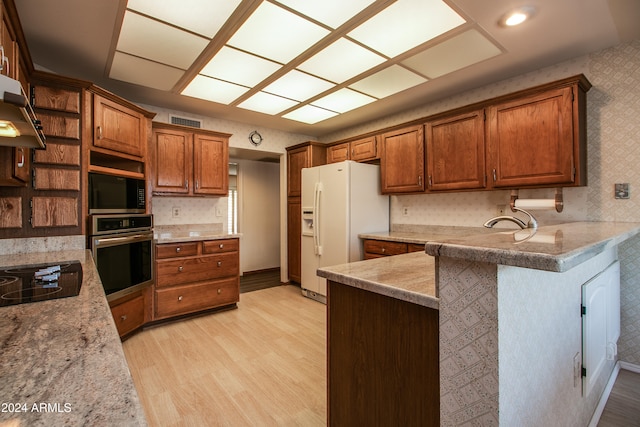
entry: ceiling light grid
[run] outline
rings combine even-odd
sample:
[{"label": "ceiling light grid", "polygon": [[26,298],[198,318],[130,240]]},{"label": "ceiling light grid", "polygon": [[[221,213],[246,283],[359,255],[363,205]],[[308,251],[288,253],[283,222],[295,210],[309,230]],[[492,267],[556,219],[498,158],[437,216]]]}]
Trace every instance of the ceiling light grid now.
[{"label": "ceiling light grid", "polygon": [[[496,54],[497,48],[481,34],[470,34],[455,39],[472,25],[459,13],[440,0],[326,0],[320,3],[301,0],[184,0],[179,4],[149,0],[129,0],[111,70],[111,77],[164,90],[170,87],[184,95],[310,123],[350,111],[420,84]],[[429,68],[429,63],[441,57],[452,46],[457,49],[469,40],[474,40],[489,54],[475,55],[458,54],[451,67]],[[135,75],[135,69],[145,70],[142,74]],[[451,41],[438,50],[438,44]]]}]

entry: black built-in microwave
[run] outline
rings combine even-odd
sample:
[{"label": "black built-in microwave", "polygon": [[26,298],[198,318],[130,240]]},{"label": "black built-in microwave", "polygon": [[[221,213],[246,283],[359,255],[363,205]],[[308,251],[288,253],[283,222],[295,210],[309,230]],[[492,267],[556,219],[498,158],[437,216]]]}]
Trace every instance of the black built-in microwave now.
[{"label": "black built-in microwave", "polygon": [[98,173],[89,173],[89,195],[88,199],[89,207],[89,214],[122,213],[144,213],[146,210],[145,196],[146,192],[144,180]]}]

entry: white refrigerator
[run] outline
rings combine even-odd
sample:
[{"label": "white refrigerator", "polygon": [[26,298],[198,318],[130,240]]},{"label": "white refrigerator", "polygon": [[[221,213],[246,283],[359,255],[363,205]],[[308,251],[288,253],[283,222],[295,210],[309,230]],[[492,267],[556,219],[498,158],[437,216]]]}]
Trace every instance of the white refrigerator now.
[{"label": "white refrigerator", "polygon": [[363,260],[362,241],[357,237],[361,233],[387,231],[389,227],[389,196],[380,194],[380,166],[348,161],[302,169],[302,247],[301,262],[302,266],[301,285],[303,295],[326,304],[326,279],[317,276],[316,272],[317,268]]}]

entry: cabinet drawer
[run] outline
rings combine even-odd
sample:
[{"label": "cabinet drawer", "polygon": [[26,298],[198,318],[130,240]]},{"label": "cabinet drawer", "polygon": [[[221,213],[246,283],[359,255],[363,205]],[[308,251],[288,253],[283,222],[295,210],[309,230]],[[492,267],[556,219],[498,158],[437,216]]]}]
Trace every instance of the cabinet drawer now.
[{"label": "cabinet drawer", "polygon": [[221,280],[213,282],[182,286],[156,290],[156,314],[159,318],[184,314],[236,303],[239,299],[239,285],[238,278],[230,278],[232,279]]},{"label": "cabinet drawer", "polygon": [[384,255],[395,255],[400,254],[407,253],[407,244],[399,242],[393,242],[377,240],[365,240],[364,245],[364,251],[368,253]]},{"label": "cabinet drawer", "polygon": [[206,241],[202,242],[203,246],[203,254],[213,254],[218,253],[238,251],[239,249],[239,239],[226,239],[224,240],[220,240]]},{"label": "cabinet drawer", "polygon": [[425,250],[425,245],[423,244],[407,244],[407,252],[424,252]]},{"label": "cabinet drawer", "polygon": [[162,244],[156,246],[156,258],[160,259],[193,256],[198,253],[198,242],[193,242],[189,243]]},{"label": "cabinet drawer", "polygon": [[223,253],[223,254],[203,256],[202,257],[157,261],[157,272],[156,287],[163,287],[187,283],[239,275],[239,262],[237,253]]},{"label": "cabinet drawer", "polygon": [[112,315],[114,319],[119,335],[122,336],[134,330],[143,325],[144,321],[144,297],[141,295],[111,308]]}]

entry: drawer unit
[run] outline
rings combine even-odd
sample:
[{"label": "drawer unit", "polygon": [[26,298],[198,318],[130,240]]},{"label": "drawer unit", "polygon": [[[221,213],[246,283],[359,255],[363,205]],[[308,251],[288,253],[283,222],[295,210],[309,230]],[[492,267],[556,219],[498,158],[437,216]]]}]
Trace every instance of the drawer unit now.
[{"label": "drawer unit", "polygon": [[233,238],[192,242],[161,244],[156,245],[156,258],[155,307],[154,318],[158,320],[234,304],[239,301],[239,239]]},{"label": "drawer unit", "polygon": [[371,259],[385,256],[389,256],[413,252],[425,251],[425,246],[422,244],[407,243],[372,239],[364,239],[364,255],[365,259]]},{"label": "drawer unit", "polygon": [[186,283],[239,275],[239,269],[238,258],[235,253],[225,253],[223,254],[164,260],[157,260],[157,273],[156,287],[162,287]]},{"label": "drawer unit", "polygon": [[238,301],[238,295],[237,290],[239,285],[237,277],[214,282],[180,286],[156,290],[157,314],[161,318],[191,313],[208,309],[214,307],[232,304]]},{"label": "drawer unit", "polygon": [[138,295],[121,303],[118,303],[110,308],[120,337],[122,337],[139,328],[144,324],[145,320],[144,316],[145,310],[145,299],[143,294],[139,291]]}]

